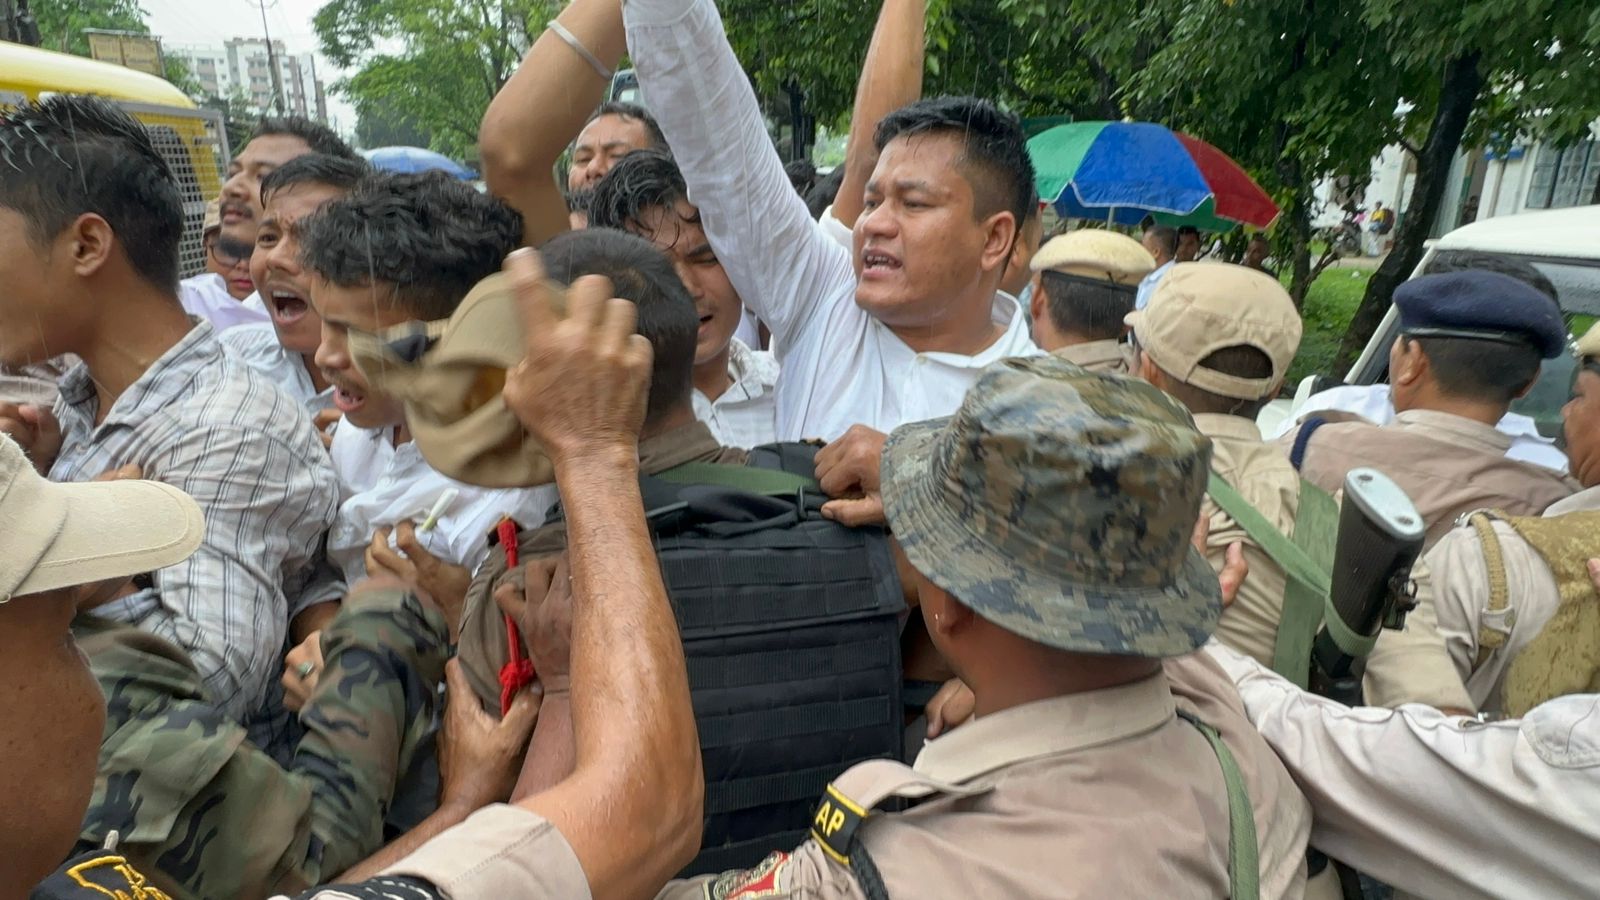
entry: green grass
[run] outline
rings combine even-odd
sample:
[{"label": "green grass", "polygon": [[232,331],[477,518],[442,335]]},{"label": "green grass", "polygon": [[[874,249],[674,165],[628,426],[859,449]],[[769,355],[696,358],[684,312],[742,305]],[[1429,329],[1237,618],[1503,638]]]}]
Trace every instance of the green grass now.
[{"label": "green grass", "polygon": [[1340,268],[1328,268],[1310,286],[1302,311],[1304,330],[1299,353],[1290,367],[1285,390],[1292,391],[1305,376],[1318,373],[1332,375],[1333,363],[1342,339],[1364,292],[1371,273],[1363,270]]}]

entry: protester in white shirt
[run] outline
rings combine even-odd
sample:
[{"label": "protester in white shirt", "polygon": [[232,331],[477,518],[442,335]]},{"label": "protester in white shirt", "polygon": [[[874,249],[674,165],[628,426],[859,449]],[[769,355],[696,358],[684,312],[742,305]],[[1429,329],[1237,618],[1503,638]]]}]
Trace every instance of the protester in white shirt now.
[{"label": "protester in white shirt", "polygon": [[249,304],[236,299],[231,295],[223,278],[216,274],[207,272],[182,280],[179,285],[178,296],[185,311],[193,316],[210,321],[218,332],[249,324],[264,324],[270,319],[259,303]]},{"label": "protester in white shirt", "polygon": [[723,32],[719,14],[710,0],[632,0],[623,7],[630,56],[700,213],[707,237],[736,291],[772,332],[783,370],[777,389],[778,438],[836,437],[857,422],[882,430],[953,412],[981,369],[1001,358],[1038,352],[1029,337],[1025,312],[998,288],[1031,196],[1033,174],[1018,120],[984,101],[951,99],[924,101],[890,116],[878,132],[883,151],[854,232],[855,251],[845,251],[820,228],[792,187],[768,135],[752,89]]},{"label": "protester in white shirt", "polygon": [[366,162],[313,153],[294,158],[261,180],[263,214],[257,231],[257,246],[251,258],[251,274],[270,310],[270,325],[258,324],[233,329],[222,335],[222,342],[241,359],[268,376],[303,404],[324,427],[334,419],[331,384],[313,360],[321,335],[321,320],[309,302],[309,283],[300,259],[299,221],[329,201],[346,195],[372,171]]},{"label": "protester in white shirt", "polygon": [[[488,539],[501,519],[509,516],[524,527],[537,527],[557,498],[554,487],[519,490],[495,490],[476,487],[449,479],[428,465],[414,443],[404,438],[403,414],[399,423],[375,428],[340,426],[333,436],[330,451],[342,501],[327,540],[327,555],[347,589],[368,575],[368,552],[401,566],[400,559],[381,555],[398,549],[412,565],[425,564],[416,547],[443,564],[456,569],[463,597],[472,572],[487,558],[491,546]],[[386,407],[389,399],[369,397]]]},{"label": "protester in white shirt", "polygon": [[[1329,412],[1360,417],[1379,425],[1388,424],[1396,415],[1389,384],[1343,385],[1314,394],[1295,409],[1293,417],[1286,420],[1270,433],[1264,435],[1267,440],[1279,439],[1315,414]],[[1495,427],[1513,439],[1505,457],[1539,465],[1564,474],[1568,469],[1568,461],[1564,452],[1556,446],[1554,440],[1542,436],[1533,418],[1509,411]]]},{"label": "protester in white shirt", "polygon": [[[853,227],[863,211],[866,187],[880,159],[874,138],[880,122],[892,112],[922,98],[927,0],[884,0],[858,81],[841,181],[831,204],[819,215],[818,224],[830,237],[848,249],[853,248]],[[1030,261],[1042,243],[1042,209],[1036,194],[1028,208],[1000,287],[1027,311],[1032,294]]]},{"label": "protester in white shirt", "polygon": [[[402,402],[372,389],[349,352],[349,332],[375,333],[410,321],[447,319],[477,282],[499,271],[501,260],[521,243],[521,217],[500,202],[438,172],[415,175],[373,175],[344,197],[330,200],[298,223],[303,278],[322,324],[316,362],[333,386],[333,405],[345,417],[333,436],[332,453],[342,484],[342,500],[327,552],[347,581],[387,571],[425,591],[437,601],[454,628],[474,566],[488,554],[488,534],[501,516],[510,515],[525,527],[539,525],[555,497],[554,488],[506,491],[481,490],[449,480],[429,467],[411,443]],[[426,521],[448,489],[456,491],[431,525]]]},{"label": "protester in white shirt", "polygon": [[1154,225],[1143,232],[1142,243],[1144,247],[1156,261],[1157,267],[1141,281],[1138,287],[1135,302],[1135,310],[1141,310],[1145,308],[1160,282],[1175,265],[1179,239],[1177,229],[1162,225]]},{"label": "protester in white shirt", "polygon": [[1309,694],[1254,661],[1214,642],[1205,649],[1234,679],[1250,719],[1283,762],[1313,806],[1312,846],[1401,891],[1424,897],[1480,898],[1593,896],[1595,847],[1600,845],[1600,767],[1600,694],[1569,695],[1540,705],[1521,720],[1482,723],[1413,704],[1397,709],[1352,708]]},{"label": "protester in white shirt", "polygon": [[744,315],[745,305],[703,230],[700,213],[688,200],[687,187],[672,157],[659,149],[638,150],[617,161],[595,188],[589,208],[589,225],[627,230],[651,241],[666,253],[693,300],[700,318],[694,372],[696,416],[707,423],[722,445],[748,448],[774,442],[776,433],[775,402],[779,367],[772,355],[756,351],[734,336]]}]

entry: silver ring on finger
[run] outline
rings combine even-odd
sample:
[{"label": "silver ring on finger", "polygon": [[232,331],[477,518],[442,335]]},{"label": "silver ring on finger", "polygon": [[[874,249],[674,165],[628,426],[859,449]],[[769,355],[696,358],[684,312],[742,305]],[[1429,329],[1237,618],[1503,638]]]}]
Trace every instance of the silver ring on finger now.
[{"label": "silver ring on finger", "polygon": [[308,660],[299,664],[295,670],[301,680],[307,680],[316,670],[316,665]]}]

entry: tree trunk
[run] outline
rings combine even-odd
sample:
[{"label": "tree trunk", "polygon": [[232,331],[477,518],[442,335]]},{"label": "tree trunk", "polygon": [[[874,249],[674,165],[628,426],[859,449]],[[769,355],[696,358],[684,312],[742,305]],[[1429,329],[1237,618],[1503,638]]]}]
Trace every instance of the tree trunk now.
[{"label": "tree trunk", "polygon": [[1440,209],[1448,183],[1450,168],[1483,84],[1478,53],[1472,52],[1450,60],[1445,66],[1439,100],[1427,137],[1417,156],[1417,174],[1402,226],[1394,232],[1394,246],[1370,280],[1343,340],[1335,365],[1339,372],[1353,364],[1381,322],[1390,305],[1393,291],[1404,281],[1423,256],[1425,241]]},{"label": "tree trunk", "polygon": [[1297,309],[1303,309],[1305,299],[1315,275],[1312,269],[1310,244],[1313,234],[1310,209],[1314,191],[1302,182],[1295,185],[1290,208],[1285,211],[1292,244],[1292,270],[1289,293]]}]

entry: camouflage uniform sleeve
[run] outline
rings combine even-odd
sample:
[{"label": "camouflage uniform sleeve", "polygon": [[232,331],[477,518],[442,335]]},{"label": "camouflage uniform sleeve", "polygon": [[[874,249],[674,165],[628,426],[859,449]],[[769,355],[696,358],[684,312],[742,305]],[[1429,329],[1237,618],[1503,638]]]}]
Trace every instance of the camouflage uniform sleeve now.
[{"label": "camouflage uniform sleeve", "polygon": [[295,775],[312,783],[311,834],[304,871],[307,886],[350,867],[382,845],[382,822],[399,777],[412,766],[419,742],[433,727],[448,646],[448,629],[442,614],[400,589],[357,589],[322,636],[325,668],[313,698],[300,717],[306,733],[298,748],[294,764]]},{"label": "camouflage uniform sleeve", "polygon": [[[297,891],[327,879],[374,852],[382,844],[382,822],[400,773],[411,767],[418,743],[432,725],[447,647],[444,617],[401,589],[358,590],[323,633],[325,665],[316,694],[300,718],[306,733],[289,770],[243,739],[243,730],[222,718],[194,692],[189,663],[138,645],[139,635],[122,635],[117,671],[96,672],[117,687],[116,704],[130,709],[116,716],[119,752],[108,762],[102,748],[102,773],[84,837],[98,841],[111,827],[123,830],[127,859],[174,897],[259,897],[277,891]],[[143,692],[137,708],[129,706],[134,684]]]}]

